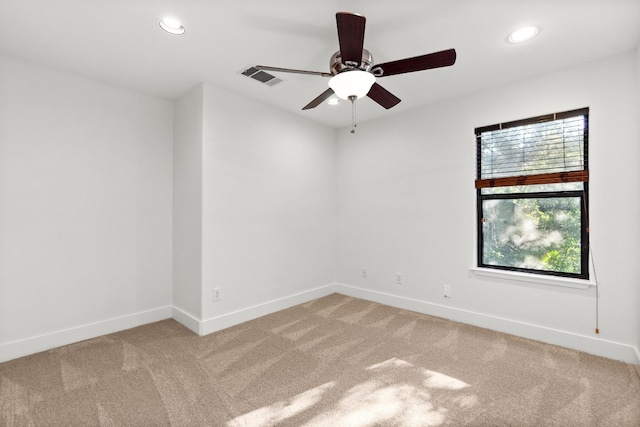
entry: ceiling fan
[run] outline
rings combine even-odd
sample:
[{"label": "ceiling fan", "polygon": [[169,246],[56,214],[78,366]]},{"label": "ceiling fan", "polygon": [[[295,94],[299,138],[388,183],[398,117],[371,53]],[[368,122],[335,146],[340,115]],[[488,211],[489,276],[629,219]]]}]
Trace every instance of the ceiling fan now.
[{"label": "ceiling fan", "polygon": [[384,108],[389,109],[398,104],[401,100],[377,83],[375,79],[394,75],[450,66],[456,62],[456,49],[451,49],[409,58],[379,64],[375,64],[371,53],[363,48],[366,19],[363,15],[347,12],[337,12],[336,16],[337,28],[340,50],[334,53],[330,59],[330,72],[321,72],[257,65],[256,69],[272,71],[314,75],[330,77],[329,88],[305,106],[303,110],[315,108],[334,94],[343,99],[351,101],[353,106],[353,125],[355,129],[355,101],[366,95]]}]

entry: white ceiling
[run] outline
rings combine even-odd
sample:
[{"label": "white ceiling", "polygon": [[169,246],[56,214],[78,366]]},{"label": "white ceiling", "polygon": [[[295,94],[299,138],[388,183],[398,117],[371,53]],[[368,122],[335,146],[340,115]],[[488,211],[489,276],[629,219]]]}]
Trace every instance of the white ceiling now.
[{"label": "white ceiling", "polygon": [[[200,82],[205,82],[333,127],[349,126],[351,119],[350,106],[346,101],[336,107],[323,104],[313,110],[301,111],[302,107],[327,88],[327,77],[274,73],[285,81],[273,88],[238,74],[248,66],[257,64],[329,72],[329,58],[338,48],[335,18],[336,11],[357,12],[368,17],[364,44],[378,64],[455,47],[458,60],[452,67],[381,78],[377,81],[403,101],[388,112],[367,97],[358,101],[358,117],[361,122],[507,82],[636,49],[640,38],[640,0],[302,0],[246,1],[208,0],[0,0],[0,52],[112,84],[171,99],[176,98]],[[541,26],[539,37],[520,45],[506,43],[507,34],[526,23]],[[157,22],[167,15],[183,21],[187,31],[185,35],[173,36],[161,30]]]}]

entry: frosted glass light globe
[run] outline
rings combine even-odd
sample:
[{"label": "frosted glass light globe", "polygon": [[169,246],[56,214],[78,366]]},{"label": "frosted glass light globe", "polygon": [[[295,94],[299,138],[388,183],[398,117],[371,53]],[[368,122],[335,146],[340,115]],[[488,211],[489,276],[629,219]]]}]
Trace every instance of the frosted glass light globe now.
[{"label": "frosted glass light globe", "polygon": [[369,72],[358,70],[353,70],[351,71],[344,71],[331,78],[328,83],[329,87],[333,90],[338,97],[347,100],[352,96],[359,98],[367,95],[375,81],[375,76]]}]

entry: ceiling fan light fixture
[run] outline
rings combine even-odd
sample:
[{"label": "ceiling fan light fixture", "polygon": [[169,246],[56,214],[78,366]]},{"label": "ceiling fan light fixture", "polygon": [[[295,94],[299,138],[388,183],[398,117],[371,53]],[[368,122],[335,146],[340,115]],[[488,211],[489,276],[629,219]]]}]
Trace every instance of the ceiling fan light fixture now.
[{"label": "ceiling fan light fixture", "polygon": [[509,35],[508,40],[511,43],[519,43],[527,41],[533,38],[538,34],[539,30],[536,26],[528,26],[519,29],[513,32]]},{"label": "ceiling fan light fixture", "polygon": [[172,18],[165,18],[160,20],[159,24],[162,29],[171,34],[178,35],[183,35],[186,31],[185,27],[177,20]]},{"label": "ceiling fan light fixture", "polygon": [[332,106],[339,105],[340,101],[341,100],[337,97],[331,97],[327,100],[327,104],[332,105]]},{"label": "ceiling fan light fixture", "polygon": [[344,71],[336,75],[329,80],[328,85],[335,93],[340,98],[346,100],[353,96],[360,98],[366,96],[375,82],[375,76],[369,72],[358,70],[352,70],[350,71]]}]

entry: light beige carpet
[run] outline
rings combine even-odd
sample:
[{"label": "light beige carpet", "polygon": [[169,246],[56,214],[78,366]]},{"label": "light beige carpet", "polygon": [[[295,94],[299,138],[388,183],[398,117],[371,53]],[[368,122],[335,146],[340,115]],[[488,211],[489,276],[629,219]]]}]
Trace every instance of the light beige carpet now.
[{"label": "light beige carpet", "polygon": [[635,366],[545,344],[335,294],[200,338],[171,319],[0,364],[0,424],[4,426],[379,426],[640,426],[640,378]]}]

